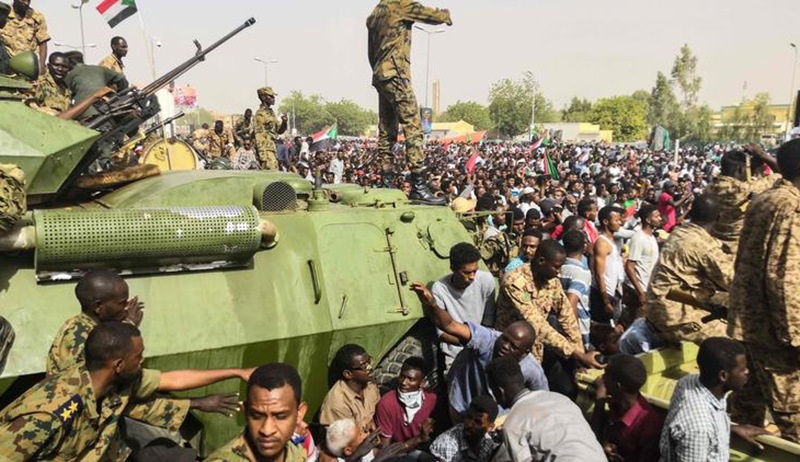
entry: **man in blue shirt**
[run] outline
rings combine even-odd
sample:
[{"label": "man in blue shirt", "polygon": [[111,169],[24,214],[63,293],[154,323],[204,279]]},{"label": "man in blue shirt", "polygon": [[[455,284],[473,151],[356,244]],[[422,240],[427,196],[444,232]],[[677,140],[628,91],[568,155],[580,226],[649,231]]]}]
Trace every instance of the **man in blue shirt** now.
[{"label": "man in blue shirt", "polygon": [[448,312],[438,306],[431,292],[420,282],[414,282],[410,289],[416,293],[431,319],[437,327],[457,340],[464,348],[458,355],[452,365],[447,377],[451,416],[454,423],[460,423],[473,398],[490,392],[484,370],[494,358],[507,356],[512,357],[519,362],[525,381],[525,386],[531,390],[549,390],[548,383],[543,369],[530,352],[535,340],[535,331],[528,321],[518,321],[511,324],[502,332],[468,321],[464,324],[454,321]]},{"label": "man in blue shirt", "polygon": [[563,288],[573,308],[577,315],[578,323],[584,345],[588,349],[590,345],[589,339],[591,323],[589,307],[589,297],[592,278],[591,272],[583,257],[587,242],[585,233],[577,230],[572,230],[565,233],[562,240],[567,257],[560,271],[560,280]]}]

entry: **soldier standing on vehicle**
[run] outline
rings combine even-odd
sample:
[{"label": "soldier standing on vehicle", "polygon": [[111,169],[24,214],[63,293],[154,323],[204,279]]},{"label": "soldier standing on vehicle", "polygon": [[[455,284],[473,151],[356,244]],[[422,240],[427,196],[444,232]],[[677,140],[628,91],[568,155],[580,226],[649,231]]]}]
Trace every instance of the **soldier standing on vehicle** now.
[{"label": "soldier standing on vehicle", "polygon": [[732,337],[743,340],[755,367],[751,369],[757,376],[774,420],[781,432],[783,438],[800,443],[800,289],[800,240],[800,139],[794,139],[781,146],[776,157],[783,179],[777,181],[772,188],[758,195],[747,208],[739,244],[734,281],[732,285],[728,332]]},{"label": "soldier standing on vehicle", "polygon": [[39,57],[39,71],[42,75],[45,71],[45,64],[48,54],[47,43],[50,39],[46,21],[43,15],[30,7],[30,0],[14,0],[8,19],[6,27],[0,29],[0,37],[4,43],[10,57],[13,57],[25,51],[32,51]]},{"label": "soldier standing on vehicle", "polygon": [[777,162],[759,146],[755,144],[749,144],[741,151],[736,150],[725,153],[722,157],[721,164],[721,173],[707,189],[706,193],[715,194],[720,202],[721,211],[720,216],[711,231],[712,236],[720,240],[729,247],[732,255],[736,255],[738,244],[744,221],[745,213],[753,196],[770,188],[781,177],[777,173],[766,176],[758,176],[748,179],[747,170],[747,157],[751,156],[757,163],[769,166],[775,172],[779,171]]},{"label": "soldier standing on vehicle", "polygon": [[112,38],[110,44],[112,51],[112,53],[101,60],[98,65],[106,68],[121,74],[124,74],[124,64],[122,60],[128,54],[128,45],[126,40],[121,37],[117,36]]},{"label": "soldier standing on vehicle", "polygon": [[372,83],[379,95],[379,125],[378,148],[380,155],[389,158],[392,154],[392,149],[398,138],[399,124],[403,125],[406,149],[405,156],[411,168],[412,190],[409,199],[422,201],[434,205],[445,205],[445,197],[435,197],[427,185],[423,166],[424,154],[422,148],[423,136],[417,102],[411,83],[410,61],[411,31],[414,21],[434,25],[442,24],[453,25],[449,10],[426,7],[415,1],[409,0],[381,0],[367,19],[368,37],[368,53],[370,65],[373,71]]},{"label": "soldier standing on vehicle", "polygon": [[271,87],[264,87],[257,90],[257,94],[261,104],[255,115],[254,129],[257,153],[263,170],[277,170],[279,166],[276,151],[276,140],[278,136],[286,131],[288,118],[285,114],[278,118],[272,107],[275,103],[275,98],[276,94]]},{"label": "soldier standing on vehicle", "polygon": [[667,242],[661,250],[658,262],[652,274],[648,290],[646,316],[650,326],[663,341],[674,344],[684,340],[698,344],[709,337],[725,336],[727,327],[723,317],[704,321],[703,319],[711,314],[710,304],[715,300],[717,305],[727,305],[726,297],[733,277],[733,257],[723,250],[723,244],[709,233],[719,216],[719,203],[715,196],[706,194],[695,198],[689,217],[691,221],[674,228]]},{"label": "soldier standing on vehicle", "polygon": [[67,85],[65,80],[66,76],[69,71],[69,64],[65,55],[59,52],[55,52],[50,55],[48,65],[48,71],[40,77],[34,86],[33,91],[34,93],[32,97],[26,100],[27,104],[38,111],[52,115],[56,115],[60,113],[68,110],[71,104],[72,94]]}]

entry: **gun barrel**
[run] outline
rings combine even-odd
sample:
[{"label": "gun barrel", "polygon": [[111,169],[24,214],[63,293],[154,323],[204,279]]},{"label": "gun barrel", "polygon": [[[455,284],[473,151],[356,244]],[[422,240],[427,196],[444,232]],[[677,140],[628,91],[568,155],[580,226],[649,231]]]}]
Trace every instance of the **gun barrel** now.
[{"label": "gun barrel", "polygon": [[247,21],[205,49],[201,49],[198,44],[198,51],[194,56],[150,84],[141,91],[145,94],[152,94],[165,86],[171,81],[175,80],[200,62],[204,60],[205,56],[218,47],[246,28],[251,26],[256,22],[254,18],[249,18]]}]

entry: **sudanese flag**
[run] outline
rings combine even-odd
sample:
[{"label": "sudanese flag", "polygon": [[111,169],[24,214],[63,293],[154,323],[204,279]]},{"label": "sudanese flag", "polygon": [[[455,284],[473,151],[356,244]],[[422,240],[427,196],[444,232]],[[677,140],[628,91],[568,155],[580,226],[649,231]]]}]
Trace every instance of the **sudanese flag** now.
[{"label": "sudanese flag", "polygon": [[113,28],[117,25],[137,12],[137,8],[135,0],[103,0],[96,8],[99,13],[103,15],[104,19],[108,22],[109,26]]}]

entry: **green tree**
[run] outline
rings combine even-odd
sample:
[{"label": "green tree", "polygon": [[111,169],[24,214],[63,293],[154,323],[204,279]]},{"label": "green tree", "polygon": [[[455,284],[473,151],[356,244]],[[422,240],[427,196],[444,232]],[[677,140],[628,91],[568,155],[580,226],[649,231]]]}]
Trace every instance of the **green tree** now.
[{"label": "green tree", "polygon": [[335,117],[326,110],[324,99],[319,95],[313,95],[306,97],[299,91],[292,91],[289,96],[283,99],[278,109],[278,112],[287,114],[291,120],[294,113],[295,127],[300,134],[309,134],[314,133],[329,125],[334,123]]},{"label": "green tree", "polygon": [[329,102],[324,105],[325,111],[332,116],[334,120],[338,123],[339,134],[351,136],[359,136],[366,132],[367,128],[371,125],[376,123],[377,119],[377,115],[374,111],[363,108],[354,102],[346,99],[343,99],[338,102]]},{"label": "green tree", "polygon": [[589,121],[599,125],[603,129],[612,130],[615,140],[627,142],[645,139],[648,133],[647,114],[647,105],[631,96],[617,96],[609,98],[604,98],[595,102],[589,114]]},{"label": "green tree", "polygon": [[680,108],[672,89],[672,85],[667,78],[662,72],[658,72],[656,82],[650,93],[649,98],[648,115],[647,119],[649,124],[653,126],[660,125],[667,129],[668,131],[673,132],[677,129],[678,121],[677,119],[680,112]]},{"label": "green tree", "polygon": [[487,130],[492,128],[492,119],[488,108],[480,103],[469,101],[459,101],[449,106],[437,119],[442,122],[456,122],[463,120],[474,126],[476,130]]},{"label": "green tree", "polygon": [[494,83],[491,87],[489,98],[489,110],[494,127],[506,136],[513,137],[527,132],[530,126],[532,111],[532,97],[535,89],[536,99],[536,106],[535,121],[539,123],[559,121],[559,113],[553,107],[551,102],[538,90],[538,86],[530,73],[526,73],[523,79],[516,81],[509,79],[504,79]]},{"label": "green tree", "polygon": [[698,97],[702,81],[701,77],[697,76],[697,69],[698,59],[692,52],[687,43],[680,50],[680,54],[676,57],[671,71],[671,75],[683,94],[683,100],[682,104],[684,113],[688,113],[689,110],[697,105]]},{"label": "green tree", "polygon": [[752,113],[750,115],[750,121],[746,135],[747,141],[759,142],[764,135],[770,134],[772,125],[774,121],[774,117],[769,112],[769,108],[771,101],[769,93],[760,93],[754,96]]},{"label": "green tree", "polygon": [[565,122],[584,122],[588,120],[589,113],[592,107],[592,103],[585,98],[581,99],[575,96],[571,100],[570,104],[561,111],[561,120]]}]

